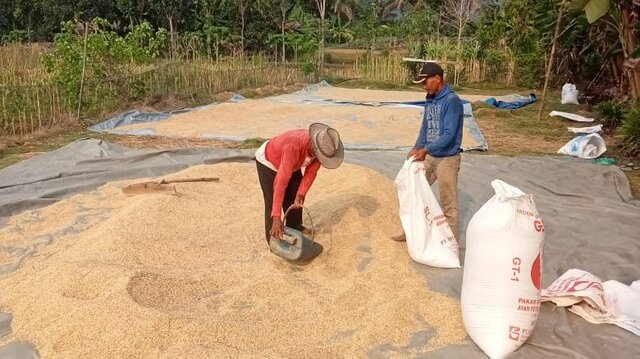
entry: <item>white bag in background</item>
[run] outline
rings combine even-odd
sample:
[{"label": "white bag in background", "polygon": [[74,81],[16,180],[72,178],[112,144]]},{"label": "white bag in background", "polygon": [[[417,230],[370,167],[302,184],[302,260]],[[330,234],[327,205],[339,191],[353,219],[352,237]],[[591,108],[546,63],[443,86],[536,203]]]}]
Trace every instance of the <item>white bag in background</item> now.
[{"label": "white bag in background", "polygon": [[640,336],[640,290],[635,282],[630,287],[613,279],[603,283],[600,278],[589,273],[578,269],[570,269],[557,279],[546,289],[542,291],[542,301],[550,301],[561,307],[569,307],[569,311],[578,315],[593,324],[614,324]]},{"label": "white bag in background", "polygon": [[578,104],[578,95],[579,93],[574,84],[566,83],[565,83],[562,88],[561,104]]},{"label": "white bag in background", "polygon": [[394,182],[397,189],[399,201],[399,214],[406,237],[406,241],[410,257],[416,262],[427,265],[444,268],[460,268],[458,244],[435,196],[425,176],[424,162],[413,161],[412,157],[405,161]]},{"label": "white bag in background", "polygon": [[587,134],[601,132],[602,130],[603,125],[601,124],[600,124],[588,127],[568,127],[569,132]]},{"label": "white bag in background", "polygon": [[613,312],[614,316],[611,324],[614,324],[631,332],[640,337],[640,289],[629,286],[614,280],[610,280],[603,283],[604,291],[610,306],[609,311]]},{"label": "white bag in background", "polygon": [[502,358],[519,348],[531,335],[537,319],[540,306],[540,291],[543,245],[544,241],[544,228],[532,195],[525,194],[519,189],[499,180],[493,180],[491,184],[496,194],[480,208],[471,219],[466,232],[466,250],[461,297],[462,314],[466,331],[475,343],[491,358]]},{"label": "white bag in background", "polygon": [[591,134],[577,136],[558,150],[558,153],[586,159],[591,159],[596,158],[606,152],[606,145],[604,140],[598,133],[593,133]]},{"label": "white bag in background", "polygon": [[596,120],[593,118],[588,118],[578,114],[571,113],[559,111],[552,111],[548,114],[551,116],[556,116],[565,118],[573,121],[580,122],[593,122]]}]

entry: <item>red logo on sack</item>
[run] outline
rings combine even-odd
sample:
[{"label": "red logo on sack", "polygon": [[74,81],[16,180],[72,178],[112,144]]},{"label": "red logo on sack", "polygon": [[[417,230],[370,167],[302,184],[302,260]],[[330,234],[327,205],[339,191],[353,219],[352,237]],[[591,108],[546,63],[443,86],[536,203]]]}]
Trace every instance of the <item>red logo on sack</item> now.
[{"label": "red logo on sack", "polygon": [[532,282],[536,289],[540,290],[541,288],[541,258],[540,254],[539,254],[534,261],[531,268],[531,276]]},{"label": "red logo on sack", "polygon": [[431,216],[430,209],[427,205],[424,209],[425,218],[428,225],[431,226],[433,222],[433,218]]},{"label": "red logo on sack", "polygon": [[541,218],[538,218],[533,222],[535,230],[538,232],[544,232],[544,226],[542,221]]},{"label": "red logo on sack", "polygon": [[509,329],[509,339],[516,341],[518,341],[520,338],[520,334],[521,328],[514,326],[510,326]]}]

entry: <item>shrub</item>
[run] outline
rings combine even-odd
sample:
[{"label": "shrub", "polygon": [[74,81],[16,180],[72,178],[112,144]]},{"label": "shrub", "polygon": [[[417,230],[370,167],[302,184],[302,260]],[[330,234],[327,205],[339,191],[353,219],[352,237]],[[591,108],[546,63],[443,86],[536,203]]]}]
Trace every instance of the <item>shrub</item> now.
[{"label": "shrub", "polygon": [[636,105],[626,112],[623,118],[621,128],[621,133],[623,141],[622,149],[630,156],[634,157],[640,155],[640,105]]},{"label": "shrub", "polygon": [[620,125],[624,116],[624,104],[620,102],[615,100],[609,101],[604,101],[598,104],[596,108],[600,115],[601,121],[605,127],[611,129],[616,127]]}]

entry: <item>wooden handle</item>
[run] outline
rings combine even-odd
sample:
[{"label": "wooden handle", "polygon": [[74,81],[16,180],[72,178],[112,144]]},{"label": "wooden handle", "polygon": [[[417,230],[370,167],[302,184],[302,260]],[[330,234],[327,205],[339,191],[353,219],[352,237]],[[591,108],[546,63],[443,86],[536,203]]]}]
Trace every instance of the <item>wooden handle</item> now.
[{"label": "wooden handle", "polygon": [[164,179],[159,182],[161,184],[177,183],[190,182],[211,182],[218,181],[221,179],[217,177],[201,177],[203,178],[180,179],[166,180]]}]

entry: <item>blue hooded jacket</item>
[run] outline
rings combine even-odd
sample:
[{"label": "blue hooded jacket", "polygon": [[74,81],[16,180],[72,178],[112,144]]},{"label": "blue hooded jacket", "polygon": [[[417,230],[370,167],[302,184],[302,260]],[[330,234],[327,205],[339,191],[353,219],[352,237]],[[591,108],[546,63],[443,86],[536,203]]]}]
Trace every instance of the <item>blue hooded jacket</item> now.
[{"label": "blue hooded jacket", "polygon": [[427,148],[429,154],[434,157],[444,157],[456,155],[460,152],[460,148],[462,141],[464,111],[462,102],[447,83],[436,95],[434,98],[427,98],[425,103],[422,125],[414,148]]}]

